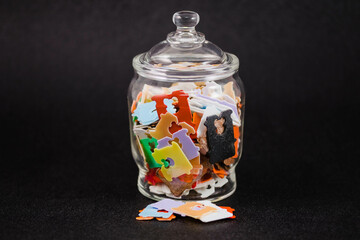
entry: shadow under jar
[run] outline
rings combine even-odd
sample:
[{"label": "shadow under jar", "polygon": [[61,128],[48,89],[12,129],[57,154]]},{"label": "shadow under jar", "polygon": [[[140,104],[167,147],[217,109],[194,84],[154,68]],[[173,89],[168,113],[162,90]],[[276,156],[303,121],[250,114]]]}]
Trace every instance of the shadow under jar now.
[{"label": "shadow under jar", "polygon": [[176,31],[168,34],[167,39],[157,44],[148,52],[135,56],[133,60],[135,75],[129,86],[128,95],[131,147],[133,157],[139,169],[138,184],[139,191],[145,196],[155,200],[166,198],[189,200],[205,200],[218,201],[231,195],[236,190],[236,181],[235,168],[241,156],[242,151],[245,98],[243,84],[238,75],[239,61],[235,55],[223,52],[219,47],[206,40],[202,33],[195,31],[195,27],[199,21],[199,15],[191,11],[181,11],[174,14],[173,21],[177,27]]}]

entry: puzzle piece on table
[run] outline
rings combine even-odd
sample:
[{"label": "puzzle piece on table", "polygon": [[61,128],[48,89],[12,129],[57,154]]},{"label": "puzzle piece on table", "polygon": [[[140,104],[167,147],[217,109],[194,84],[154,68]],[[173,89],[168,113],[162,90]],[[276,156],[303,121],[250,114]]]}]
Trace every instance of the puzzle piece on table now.
[{"label": "puzzle piece on table", "polygon": [[139,214],[140,217],[153,217],[168,218],[174,213],[170,211],[170,212],[159,211],[159,209],[149,206],[146,207],[146,208],[142,210]]},{"label": "puzzle piece on table", "polygon": [[172,180],[173,177],[177,177],[183,174],[190,174],[191,169],[193,168],[191,164],[184,153],[176,142],[173,141],[171,145],[160,149],[155,149],[153,154],[152,155],[155,160],[158,164],[162,164],[162,159],[166,159],[170,158],[174,161],[174,165],[170,166],[169,165],[167,169],[163,164],[161,167],[161,172],[165,178],[169,181],[173,181]]},{"label": "puzzle piece on table", "polygon": [[171,208],[175,208],[180,206],[184,204],[184,202],[170,199],[164,199],[155,203],[148,205],[154,208],[156,208],[160,210],[172,211]]},{"label": "puzzle piece on table", "polygon": [[205,206],[213,207],[217,210],[201,217],[200,218],[201,221],[204,222],[210,222],[223,219],[229,218],[233,216],[233,214],[229,212],[225,209],[221,208],[218,206],[214,204],[209,201],[197,201]]},{"label": "puzzle piece on table", "polygon": [[179,214],[189,216],[196,219],[200,219],[200,218],[217,210],[216,208],[210,206],[206,206],[200,203],[196,202],[188,202],[178,207],[172,208],[172,211]]},{"label": "puzzle piece on table", "polygon": [[[230,116],[233,110],[226,110],[219,115],[221,116],[214,115],[207,118],[204,124],[207,128],[207,132],[206,132],[209,150],[208,152],[210,159],[210,163],[214,164],[222,161],[230,157],[234,156],[235,152],[235,148],[234,143],[235,141],[232,121]],[[216,119],[217,120],[221,120],[219,119],[224,118],[225,122],[224,123],[224,132],[220,134],[217,133],[217,129],[214,123]]]},{"label": "puzzle piece on table", "polygon": [[145,221],[143,220],[147,221],[145,220],[151,220],[155,218],[153,217],[143,217],[139,216],[135,218],[137,219],[135,220]]},{"label": "puzzle piece on table", "polygon": [[159,221],[171,221],[177,217],[173,214],[168,218],[155,218]]},{"label": "puzzle piece on table", "polygon": [[[227,210],[228,212],[233,214],[233,212],[236,210],[232,208],[227,206],[219,206],[219,207]],[[233,219],[237,217],[234,215],[233,216],[228,218]]]}]

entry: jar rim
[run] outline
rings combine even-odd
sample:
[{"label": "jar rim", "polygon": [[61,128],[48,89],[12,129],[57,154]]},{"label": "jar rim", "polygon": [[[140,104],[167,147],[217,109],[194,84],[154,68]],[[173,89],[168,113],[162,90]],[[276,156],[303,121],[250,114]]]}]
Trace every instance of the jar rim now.
[{"label": "jar rim", "polygon": [[[239,59],[235,55],[230,53],[224,52],[225,61],[221,64],[214,64],[213,66],[202,69],[196,68],[192,69],[190,68],[180,69],[176,69],[168,68],[154,64],[149,63],[146,59],[147,52],[136,55],[133,59],[133,66],[137,74],[142,76],[148,78],[161,81],[210,81],[222,79],[226,78],[233,75],[238,71],[239,67]],[[191,64],[199,64],[196,62],[188,62]]]}]

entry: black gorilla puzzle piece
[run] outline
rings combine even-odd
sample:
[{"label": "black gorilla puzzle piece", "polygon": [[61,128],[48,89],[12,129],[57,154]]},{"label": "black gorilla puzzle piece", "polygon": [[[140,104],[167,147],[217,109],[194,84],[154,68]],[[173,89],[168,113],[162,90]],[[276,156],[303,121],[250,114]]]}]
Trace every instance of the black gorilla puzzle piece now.
[{"label": "black gorilla puzzle piece", "polygon": [[[207,140],[209,149],[208,153],[211,165],[222,161],[235,155],[235,148],[234,143],[236,140],[234,137],[233,123],[231,117],[232,111],[231,109],[221,112],[220,116],[214,115],[207,117],[207,118],[204,124],[207,128]],[[219,120],[223,117],[225,121],[223,125],[224,127],[224,131],[221,135],[217,133],[217,129],[214,123],[215,120]]]}]

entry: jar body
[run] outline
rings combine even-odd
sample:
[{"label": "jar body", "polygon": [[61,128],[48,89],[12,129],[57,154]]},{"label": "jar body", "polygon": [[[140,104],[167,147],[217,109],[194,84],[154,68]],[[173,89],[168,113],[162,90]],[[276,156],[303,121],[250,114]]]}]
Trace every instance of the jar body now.
[{"label": "jar body", "polygon": [[179,82],[149,79],[135,73],[128,90],[129,119],[131,148],[133,157],[139,169],[138,184],[139,191],[145,196],[155,200],[166,198],[186,200],[205,200],[218,201],[231,195],[236,190],[236,179],[235,168],[242,154],[243,131],[244,123],[245,94],[243,84],[237,73],[233,75],[222,79],[210,81],[202,80],[192,81],[188,80]]}]

